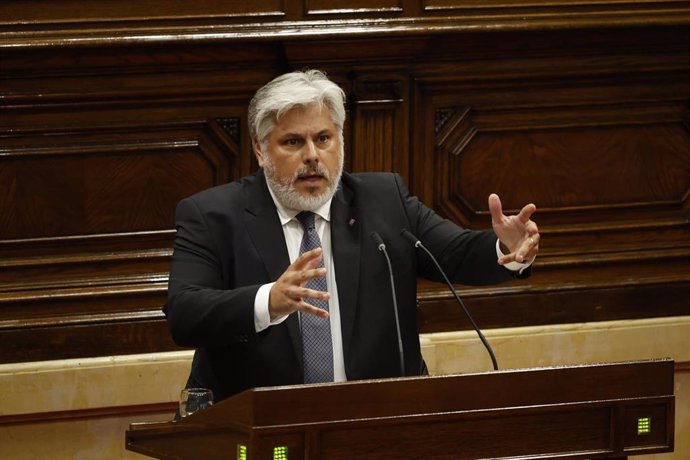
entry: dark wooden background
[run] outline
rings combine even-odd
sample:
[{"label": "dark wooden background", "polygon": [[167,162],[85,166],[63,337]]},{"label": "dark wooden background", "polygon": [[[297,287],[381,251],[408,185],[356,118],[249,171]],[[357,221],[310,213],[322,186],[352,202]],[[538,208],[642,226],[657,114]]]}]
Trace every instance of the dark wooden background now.
[{"label": "dark wooden background", "polygon": [[[492,191],[500,194],[508,212],[534,201],[542,237],[541,250],[531,279],[485,288],[458,288],[482,328],[690,315],[690,2],[684,1],[397,0],[202,0],[193,2],[139,1],[18,0],[0,3],[0,363],[173,350],[163,315],[176,202],[195,192],[254,171],[247,130],[246,105],[256,89],[275,76],[291,69],[322,68],[348,93],[347,170],[393,170],[402,174],[414,194],[446,216],[472,229],[490,226],[486,198]],[[465,329],[469,326],[443,285],[419,282],[421,332]]]}]

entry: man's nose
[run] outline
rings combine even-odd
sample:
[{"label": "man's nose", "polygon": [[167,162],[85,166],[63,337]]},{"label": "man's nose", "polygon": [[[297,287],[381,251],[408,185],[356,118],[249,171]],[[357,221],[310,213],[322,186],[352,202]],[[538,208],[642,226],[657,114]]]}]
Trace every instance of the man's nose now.
[{"label": "man's nose", "polygon": [[302,153],[304,162],[309,162],[318,161],[318,150],[313,140],[307,140],[305,143],[304,148]]}]

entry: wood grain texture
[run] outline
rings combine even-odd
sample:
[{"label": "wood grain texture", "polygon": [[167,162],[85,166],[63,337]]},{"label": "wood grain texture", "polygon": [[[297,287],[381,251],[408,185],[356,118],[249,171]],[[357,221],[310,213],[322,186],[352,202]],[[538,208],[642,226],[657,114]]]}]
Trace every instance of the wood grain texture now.
[{"label": "wood grain texture", "polygon": [[[345,127],[346,168],[351,171],[399,171],[413,193],[444,216],[472,229],[490,226],[486,200],[489,193],[498,192],[508,213],[528,202],[537,203],[542,244],[532,279],[485,288],[457,287],[483,328],[684,315],[690,314],[690,9],[686,1],[579,2],[430,0],[235,2],[202,1],[192,7],[153,0],[137,3],[97,2],[77,10],[74,1],[32,1],[0,4],[0,362],[174,350],[162,313],[173,237],[175,205],[181,198],[256,170],[247,133],[246,106],[257,87],[290,69],[321,68],[347,93],[348,122]],[[426,332],[469,328],[444,286],[419,281],[420,330]]]},{"label": "wood grain texture", "polygon": [[[519,457],[620,458],[625,455],[673,451],[673,361],[618,363],[612,367],[588,366],[532,369],[426,378],[387,379],[339,384],[266,388],[243,392],[180,421],[151,424],[132,424],[126,434],[128,449],[167,459],[172,453],[189,458],[219,458],[237,443],[245,444],[249,454],[263,460],[273,458],[273,446],[287,446],[291,458],[364,459],[408,459],[426,457],[446,460]],[[635,416],[652,416],[653,434],[637,437]],[[193,440],[218,447],[215,451],[188,449]]]}]

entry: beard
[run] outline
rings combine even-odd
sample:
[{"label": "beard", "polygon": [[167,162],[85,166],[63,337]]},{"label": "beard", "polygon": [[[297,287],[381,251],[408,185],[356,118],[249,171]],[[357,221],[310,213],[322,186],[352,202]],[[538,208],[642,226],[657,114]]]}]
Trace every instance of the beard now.
[{"label": "beard", "polygon": [[[320,207],[333,197],[339,185],[343,169],[344,157],[344,153],[342,150],[339,155],[339,166],[336,174],[332,176],[327,169],[321,163],[312,163],[305,165],[293,174],[293,176],[287,179],[282,179],[277,176],[274,165],[270,159],[270,155],[264,154],[264,163],[263,167],[268,186],[282,205],[291,209],[303,211],[314,211]],[[324,177],[327,183],[326,189],[319,194],[314,194],[310,193],[305,195],[299,193],[295,187],[295,183],[301,178],[307,176],[316,174]]]}]

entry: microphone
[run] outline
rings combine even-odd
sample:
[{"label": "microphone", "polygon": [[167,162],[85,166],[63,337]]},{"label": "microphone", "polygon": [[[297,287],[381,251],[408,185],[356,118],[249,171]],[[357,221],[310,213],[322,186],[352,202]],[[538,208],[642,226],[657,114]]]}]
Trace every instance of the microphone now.
[{"label": "microphone", "polygon": [[386,250],[386,246],[381,237],[377,232],[373,231],[369,236],[376,242],[378,250],[382,252],[386,259],[389,271],[390,280],[393,304],[397,335],[400,364],[400,370],[401,376],[405,376],[404,356],[398,312],[397,301],[395,290],[394,280],[392,267],[390,259]]},{"label": "microphone", "polygon": [[400,233],[404,237],[411,241],[416,248],[421,248],[428,255],[435,265],[453,294],[456,300],[462,308],[466,316],[469,320],[490,355],[494,370],[498,370],[498,365],[492,348],[479,328],[476,324],[468,310],[462,301],[445,273],[431,252],[423,245],[419,239],[406,229],[403,228]]}]

